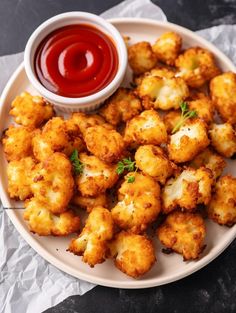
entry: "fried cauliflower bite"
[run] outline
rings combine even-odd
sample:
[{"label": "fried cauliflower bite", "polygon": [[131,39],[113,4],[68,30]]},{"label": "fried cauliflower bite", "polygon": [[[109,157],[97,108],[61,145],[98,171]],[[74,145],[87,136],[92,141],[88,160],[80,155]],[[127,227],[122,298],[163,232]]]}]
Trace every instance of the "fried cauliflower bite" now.
[{"label": "fried cauliflower bite", "polygon": [[175,133],[170,136],[170,141],[168,145],[169,159],[177,163],[180,163],[190,161],[199,153],[203,150],[209,145],[210,141],[209,142],[206,126],[202,120],[198,118],[193,118],[195,119],[190,119],[181,126],[179,130]]},{"label": "fried cauliflower bite", "polygon": [[236,152],[236,136],[235,131],[233,127],[230,123],[226,123],[224,124],[212,124],[211,128],[209,132],[211,143],[214,148],[218,153],[227,158],[229,158],[233,156]]},{"label": "fried cauliflower bite", "polygon": [[210,92],[212,100],[218,112],[223,120],[223,121],[228,122],[232,124],[236,124],[236,101],[235,97],[236,91],[236,74],[232,72],[227,72],[213,78],[210,83]]},{"label": "fried cauliflower bite", "polygon": [[115,126],[119,124],[121,122],[126,122],[141,112],[142,108],[140,99],[136,96],[132,90],[125,88],[119,88],[106,102],[104,107],[100,110],[100,114],[105,118],[107,122]]},{"label": "fried cauliflower bite", "polygon": [[180,110],[172,110],[165,114],[163,120],[168,134],[171,134],[173,129],[179,121],[181,116],[181,114]]},{"label": "fried cauliflower bite", "polygon": [[8,189],[8,191],[10,198],[21,199],[19,200],[24,200],[32,195],[31,187],[32,179],[32,171],[34,170],[35,166],[35,161],[31,157],[27,157],[20,160],[10,161],[7,165]]},{"label": "fried cauliflower bite", "polygon": [[178,109],[180,104],[188,97],[189,93],[188,87],[183,79],[179,77],[167,78],[157,76],[153,76],[149,75],[144,77],[141,82],[137,89],[138,95],[143,99],[142,103],[145,109],[155,108],[156,109],[167,110],[174,109]]},{"label": "fried cauliflower bite", "polygon": [[82,196],[87,197],[96,197],[103,193],[108,189],[114,186],[117,181],[119,177],[116,171],[116,165],[111,165],[104,162],[95,156],[91,155],[87,155],[86,153],[80,153],[79,158],[83,165],[83,171],[81,175],[76,176],[76,182],[78,190]]},{"label": "fried cauliflower bite", "polygon": [[156,180],[162,184],[165,184],[166,179],[170,176],[171,176],[176,166],[171,162],[169,160],[162,149],[159,147],[152,145],[143,145],[138,148],[135,154],[135,156],[136,166],[144,173],[152,177]]},{"label": "fried cauliflower bite", "polygon": [[206,229],[203,218],[200,214],[196,214],[185,212],[180,212],[176,211],[169,214],[163,224],[159,227],[157,231],[157,235],[162,244],[168,248],[182,255],[184,260],[184,261],[198,259],[201,253],[205,247],[204,242],[206,234]]},{"label": "fried cauliflower bite", "polygon": [[215,111],[213,102],[211,101],[209,97],[205,96],[202,96],[201,98],[194,100],[188,102],[188,106],[189,110],[196,111],[198,117],[202,119],[208,124],[213,122],[214,116]]},{"label": "fried cauliflower bite", "polygon": [[156,55],[158,60],[169,65],[174,65],[175,61],[179,54],[181,49],[182,43],[182,38],[176,33],[172,32],[169,32],[165,33],[160,36],[152,47],[153,50]]},{"label": "fried cauliflower bite", "polygon": [[[122,229],[128,230],[134,233],[139,233],[145,230],[149,224],[153,222],[157,217],[161,209],[160,200],[160,188],[157,182],[152,178],[136,172],[130,172],[125,176],[125,180],[122,184],[118,192],[118,202],[115,207],[111,211],[114,222]],[[129,179],[130,177],[134,177],[134,181],[130,184]]]},{"label": "fried cauliflower bite", "polygon": [[198,47],[193,47],[186,50],[181,54],[178,57],[175,62],[175,66],[177,67],[179,71],[178,76],[183,78],[186,82],[188,86],[195,88],[201,87],[205,83],[220,73],[219,69],[216,65],[214,57],[212,53],[205,49]]},{"label": "fried cauliflower bite", "polygon": [[163,122],[158,114],[155,110],[145,110],[139,115],[127,122],[125,130],[124,139],[127,145],[134,143],[141,144],[139,145],[145,144],[149,144],[158,145],[167,142],[167,134],[165,126]]},{"label": "fried cauliflower bite", "polygon": [[24,214],[24,218],[28,223],[29,228],[31,232],[35,233],[41,236],[47,236],[51,235],[56,236],[66,236],[72,233],[78,232],[80,225],[80,218],[71,210],[56,215],[51,212],[46,208],[48,208],[47,203],[40,200],[36,198],[31,198],[30,200],[26,200]]},{"label": "fried cauliflower bite", "polygon": [[151,47],[150,43],[148,42],[142,41],[144,42],[139,42],[128,47],[128,61],[130,66],[134,73],[135,74],[141,74],[152,69],[156,64],[157,62],[157,58]]},{"label": "fried cauliflower bite", "polygon": [[94,207],[101,206],[105,208],[109,207],[108,206],[108,202],[107,195],[104,193],[102,193],[95,197],[86,197],[79,194],[74,195],[74,196],[72,199],[72,203],[82,208],[87,210],[87,212],[91,212]]},{"label": "fried cauliflower bite", "polygon": [[162,67],[156,67],[152,69],[148,72],[143,73],[145,74],[138,75],[134,75],[134,81],[135,85],[139,86],[141,83],[143,78],[147,76],[156,76],[166,78],[171,78],[175,77],[175,73],[174,70],[168,68]]},{"label": "fried cauliflower bite", "polygon": [[205,166],[205,167],[210,169],[212,172],[214,179],[217,179],[222,173],[226,165],[226,163],[224,159],[218,154],[212,151],[212,150],[208,148],[206,149],[195,157],[190,163],[190,167],[192,167],[196,169],[200,168],[201,166]]},{"label": "fried cauliflower bite", "polygon": [[125,144],[122,136],[117,131],[113,130],[109,130],[103,126],[97,126],[89,127],[86,132],[84,138],[88,151],[96,156],[103,161],[109,163],[113,163],[121,159],[124,154]]},{"label": "fried cauliflower bite", "polygon": [[46,123],[42,130],[38,130],[32,140],[33,149],[34,155],[39,161],[44,161],[49,157],[55,152],[61,152],[69,156],[70,156],[73,150],[83,151],[85,147],[83,142],[79,136],[75,132],[72,128],[70,121],[66,121],[60,117],[54,117]]},{"label": "fried cauliflower bite", "polygon": [[214,182],[212,172],[208,168],[202,167],[196,170],[191,168],[185,169],[181,174],[174,178],[170,178],[166,183],[162,191],[162,209],[163,213],[167,214],[175,209],[179,207],[187,211],[191,211],[195,210],[198,204],[202,204],[206,205],[210,202],[211,198],[211,191],[213,183]]},{"label": "fried cauliflower bite", "polygon": [[101,125],[108,128],[109,129],[113,129],[112,125],[106,123],[103,117],[97,114],[87,114],[80,112],[75,112],[77,113],[73,113],[71,117],[71,121],[76,125],[77,125],[79,129],[82,136],[84,137],[87,130],[90,127]]},{"label": "fried cauliflower bite", "polygon": [[21,127],[9,126],[9,127],[5,132],[2,139],[3,147],[6,158],[8,161],[19,160],[22,158],[29,156],[32,156],[32,139],[34,135],[35,131],[31,128],[22,126]]},{"label": "fried cauliflower bite", "polygon": [[70,162],[68,158],[63,154],[57,152],[52,155],[40,165],[33,175],[33,181],[31,185],[31,188],[35,198],[40,201],[45,203],[48,210],[55,214],[62,213],[67,210],[67,206],[73,195],[74,181],[72,174],[72,167]]},{"label": "fried cauliflower bite", "polygon": [[148,272],[154,264],[156,260],[154,247],[152,241],[147,238],[146,236],[142,235],[133,234],[128,232],[123,231],[118,233],[115,238],[109,245],[110,254],[114,259],[115,266],[124,273],[134,278],[138,278]]},{"label": "fried cauliflower bite", "polygon": [[230,226],[234,225],[236,222],[236,179],[229,175],[219,177],[219,179],[216,184],[215,188],[215,192],[209,205],[207,209],[208,217],[217,223],[221,225],[225,225]]},{"label": "fried cauliflower bite", "polygon": [[53,108],[51,104],[50,104],[44,99],[40,96],[32,96],[29,92],[24,92],[16,97],[12,103],[12,108],[9,113],[9,114],[13,116],[16,123],[25,126],[36,128],[38,127],[51,118],[54,114]]},{"label": "fried cauliflower bite", "polygon": [[113,237],[113,229],[114,227],[111,212],[105,208],[100,206],[93,208],[86,221],[85,226],[82,231],[78,238],[72,239],[68,249],[71,253],[72,252],[77,255],[83,255],[82,262],[88,263],[92,268],[97,264],[104,262],[106,255],[108,246],[107,245],[107,241]]}]

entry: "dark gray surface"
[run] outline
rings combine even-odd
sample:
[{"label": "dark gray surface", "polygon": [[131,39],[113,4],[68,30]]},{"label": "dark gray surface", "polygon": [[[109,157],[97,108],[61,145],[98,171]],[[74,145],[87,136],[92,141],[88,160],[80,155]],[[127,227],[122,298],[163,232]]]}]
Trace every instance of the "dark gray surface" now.
[{"label": "dark gray surface", "polygon": [[[171,312],[180,313],[221,313],[225,312],[230,313],[236,312],[236,240],[224,253],[205,268],[185,279],[165,286],[142,290],[123,290],[101,287],[97,287],[83,296],[76,296],[70,297],[57,306],[46,311],[48,313],[107,313],[118,313],[122,312],[137,313],[167,313]],[[41,22],[54,15],[65,11],[82,10],[98,14],[121,1],[118,0],[0,0],[0,55],[19,52],[23,50],[27,39],[31,33]],[[236,24],[236,1],[232,0],[154,0],[165,12],[169,21],[179,24],[194,30],[222,24]]]}]

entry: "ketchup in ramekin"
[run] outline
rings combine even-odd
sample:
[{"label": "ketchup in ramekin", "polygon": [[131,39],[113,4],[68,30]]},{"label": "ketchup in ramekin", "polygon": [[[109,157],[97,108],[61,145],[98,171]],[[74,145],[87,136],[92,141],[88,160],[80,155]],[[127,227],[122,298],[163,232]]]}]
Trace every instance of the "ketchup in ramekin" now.
[{"label": "ketchup in ramekin", "polygon": [[37,77],[43,86],[50,91],[61,96],[75,98],[87,96],[95,93],[101,90],[105,87],[112,81],[116,74],[118,69],[118,54],[115,46],[111,38],[97,28],[84,24],[76,24],[60,28],[52,32],[40,43],[35,55],[35,60],[34,64]]}]

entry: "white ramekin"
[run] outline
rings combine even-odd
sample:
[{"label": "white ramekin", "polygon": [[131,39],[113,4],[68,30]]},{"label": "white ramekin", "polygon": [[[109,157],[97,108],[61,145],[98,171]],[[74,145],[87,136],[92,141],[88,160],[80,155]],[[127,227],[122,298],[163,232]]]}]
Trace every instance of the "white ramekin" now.
[{"label": "white ramekin", "polygon": [[[117,29],[111,24],[99,16],[85,12],[68,12],[53,17],[44,22],[34,31],[27,42],[24,54],[24,64],[26,73],[30,82],[39,93],[50,102],[55,105],[57,109],[64,112],[85,111],[89,111],[97,109],[105,99],[107,99],[120,85],[125,75],[127,64],[127,50],[123,38]],[[118,70],[113,80],[104,88],[98,92],[85,97],[75,98],[66,97],[58,95],[46,89],[40,82],[35,74],[34,65],[35,52],[42,40],[51,32],[61,27],[73,24],[82,24],[93,25],[112,38],[116,46],[118,54]]]}]

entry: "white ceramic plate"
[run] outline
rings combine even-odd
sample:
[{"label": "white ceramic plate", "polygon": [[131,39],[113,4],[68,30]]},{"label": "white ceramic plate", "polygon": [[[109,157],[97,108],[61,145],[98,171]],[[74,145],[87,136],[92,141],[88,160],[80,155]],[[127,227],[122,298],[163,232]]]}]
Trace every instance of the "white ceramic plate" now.
[{"label": "white ceramic plate", "polygon": [[[199,261],[183,262],[181,256],[176,254],[165,255],[161,251],[161,244],[155,239],[157,262],[150,272],[141,278],[137,280],[128,277],[115,268],[112,261],[108,260],[92,269],[81,261],[81,258],[65,251],[70,238],[40,237],[29,232],[27,226],[22,217],[22,210],[5,210],[19,232],[32,248],[36,250],[41,256],[49,262],[63,271],[81,279],[97,284],[106,286],[124,288],[145,288],[164,284],[178,280],[198,270],[216,258],[233,240],[236,236],[236,224],[233,228],[222,227],[210,221],[207,221],[207,235],[206,242],[207,246]],[[219,65],[223,71],[231,70],[236,72],[236,68],[228,58],[211,44],[187,29],[181,27],[173,24],[153,21],[153,20],[129,18],[131,19],[112,19],[111,21],[118,29],[123,34],[130,36],[132,43],[143,40],[154,42],[157,37],[162,33],[166,31],[172,30],[177,32],[182,36],[185,47],[197,45],[208,49],[213,52]],[[13,75],[9,81],[1,97],[0,110],[0,133],[8,126],[11,121],[8,114],[11,103],[15,96],[24,90],[36,93],[30,84],[26,76],[23,63]],[[0,195],[4,207],[15,207],[22,204],[10,200],[7,192],[6,161],[0,145]],[[235,161],[229,161],[226,172],[236,176]],[[127,73],[127,80],[130,74],[131,73]]]}]

